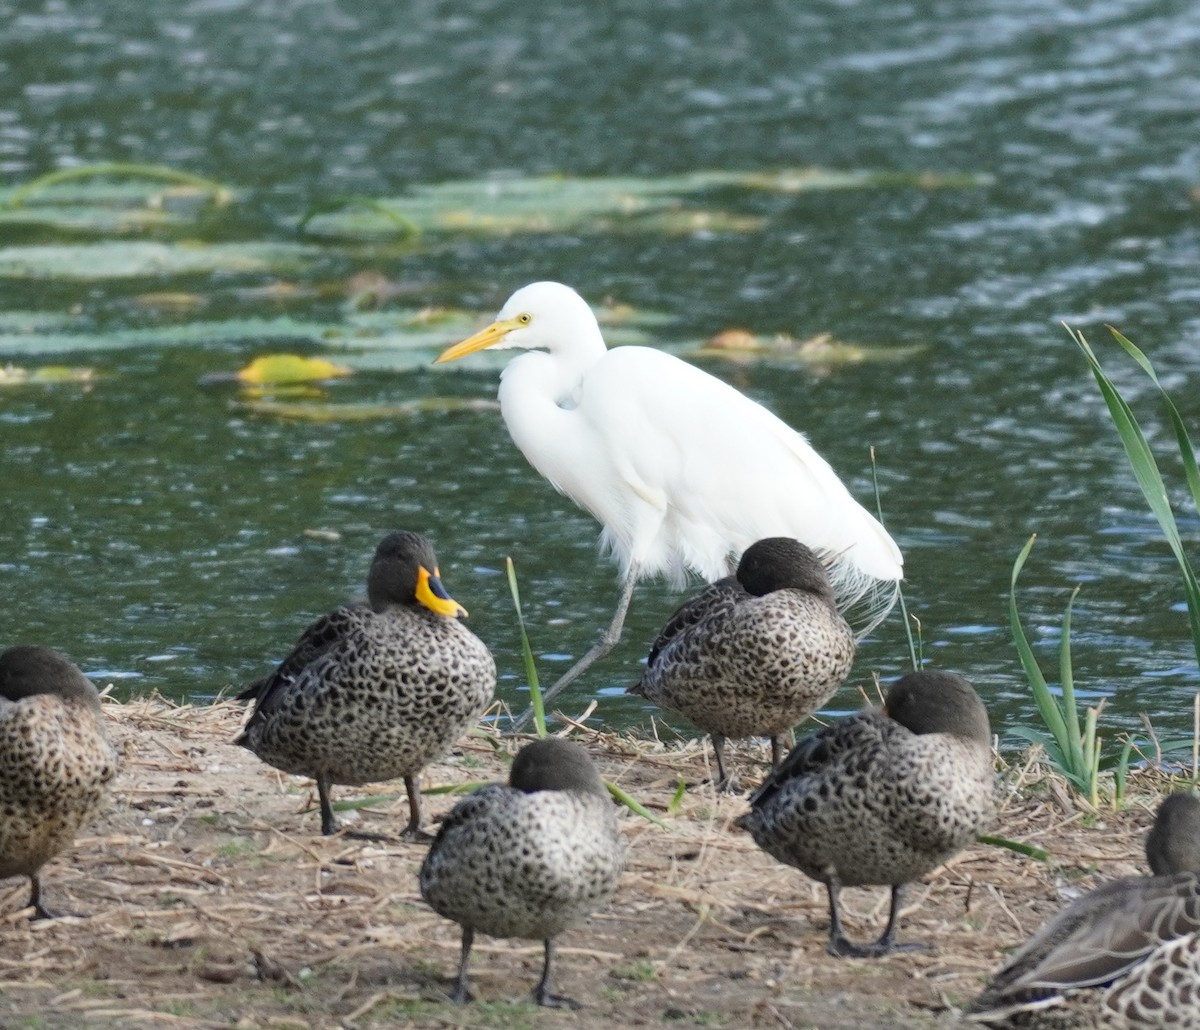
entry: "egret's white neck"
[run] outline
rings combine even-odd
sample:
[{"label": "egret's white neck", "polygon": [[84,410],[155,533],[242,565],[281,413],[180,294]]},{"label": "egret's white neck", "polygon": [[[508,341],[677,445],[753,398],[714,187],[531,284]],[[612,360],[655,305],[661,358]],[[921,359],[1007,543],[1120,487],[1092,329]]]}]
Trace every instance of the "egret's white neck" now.
[{"label": "egret's white neck", "polygon": [[565,346],[554,346],[548,351],[531,351],[514,358],[503,370],[498,394],[503,418],[513,440],[529,461],[544,477],[557,484],[562,482],[563,469],[573,461],[580,461],[577,421],[572,414],[580,398],[586,374],[608,353],[599,329],[594,323],[577,332]]},{"label": "egret's white neck", "polygon": [[546,351],[534,350],[512,359],[502,372],[499,398],[504,409],[506,394],[511,398],[519,394],[527,400],[533,397],[566,407],[574,407],[580,386],[588,371],[606,355],[607,349],[597,323],[592,319],[589,324],[573,327],[571,338],[561,343],[557,341]]}]

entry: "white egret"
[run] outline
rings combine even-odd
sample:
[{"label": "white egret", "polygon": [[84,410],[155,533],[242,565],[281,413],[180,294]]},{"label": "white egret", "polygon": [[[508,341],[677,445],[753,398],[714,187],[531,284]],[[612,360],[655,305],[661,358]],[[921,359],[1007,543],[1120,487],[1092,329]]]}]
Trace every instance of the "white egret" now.
[{"label": "white egret", "polygon": [[[511,437],[534,468],[556,488],[592,514],[602,525],[601,545],[617,559],[624,582],[613,620],[598,642],[545,693],[546,704],[618,641],[637,579],[664,574],[680,586],[689,570],[710,581],[729,574],[748,545],[767,536],[789,536],[806,543],[826,561],[841,611],[855,610],[862,636],[881,621],[896,601],[903,562],[899,549],[882,525],[854,499],[829,465],[799,434],[770,412],[720,380],[678,358],[652,348],[625,345],[608,351],[593,311],[575,290],[556,282],[536,282],[514,292],[489,327],[444,351],[434,363],[450,361],[486,348],[518,348],[529,352],[512,359],[501,373],[500,409]],[[532,714],[527,711],[515,725],[522,726]]]}]

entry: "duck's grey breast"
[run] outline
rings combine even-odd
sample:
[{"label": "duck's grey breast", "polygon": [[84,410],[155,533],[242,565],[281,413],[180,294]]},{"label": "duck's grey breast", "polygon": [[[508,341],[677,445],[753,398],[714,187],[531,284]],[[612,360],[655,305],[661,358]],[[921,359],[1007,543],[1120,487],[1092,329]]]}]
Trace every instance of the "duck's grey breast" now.
[{"label": "duck's grey breast", "polygon": [[356,784],[411,775],[449,749],[479,717],[493,696],[496,670],[491,654],[477,637],[454,620],[400,609],[374,616],[306,669],[287,687],[271,697],[272,705],[257,726],[248,726],[249,744],[262,759],[285,771],[309,775],[326,774],[337,783]]},{"label": "duck's grey breast", "polygon": [[31,874],[55,854],[69,845],[81,824],[97,810],[107,785],[116,775],[119,756],[103,734],[99,716],[89,705],[65,703],[51,695],[36,695],[14,703],[0,698],[0,877]]},{"label": "duck's grey breast", "polygon": [[994,817],[989,760],[977,753],[982,749],[942,735],[917,736],[883,715],[866,714],[848,719],[824,733],[829,744],[827,761],[786,781],[746,817],[743,823],[766,852],[822,881],[834,873],[845,885],[905,883],[926,873],[971,841]]},{"label": "duck's grey breast", "polygon": [[507,787],[488,786],[460,804],[468,809],[453,811],[423,865],[420,876],[421,893],[438,913],[463,925],[497,936],[542,939],[552,937],[585,917],[614,893],[623,864],[623,846],[609,800],[572,791],[542,791],[527,795]]}]

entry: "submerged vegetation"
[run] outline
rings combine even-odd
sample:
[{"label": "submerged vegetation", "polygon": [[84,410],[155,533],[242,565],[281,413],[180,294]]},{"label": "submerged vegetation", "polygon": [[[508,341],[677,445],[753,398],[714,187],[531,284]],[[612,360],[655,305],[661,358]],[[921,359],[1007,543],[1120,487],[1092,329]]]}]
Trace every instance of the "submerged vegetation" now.
[{"label": "submerged vegetation", "polygon": [[[483,178],[411,185],[401,196],[386,198],[357,196],[323,199],[295,216],[289,230],[303,237],[330,242],[384,242],[405,247],[432,246],[445,239],[570,232],[675,234],[699,231],[743,233],[760,231],[766,222],[762,214],[728,209],[715,203],[757,193],[791,195],[808,192],[904,188],[925,190],[974,188],[989,183],[988,176],[971,174],[905,173],[795,167],[768,171],[703,169],[662,176],[499,175]],[[180,170],[153,165],[103,163],[59,170],[0,192],[0,225],[98,236],[127,235],[151,230],[212,229],[248,199],[243,190]]]}]

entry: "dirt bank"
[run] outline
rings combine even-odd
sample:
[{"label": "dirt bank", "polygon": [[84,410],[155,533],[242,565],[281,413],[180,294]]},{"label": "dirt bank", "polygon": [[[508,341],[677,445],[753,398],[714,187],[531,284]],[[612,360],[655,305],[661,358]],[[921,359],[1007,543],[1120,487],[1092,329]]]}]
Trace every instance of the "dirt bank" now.
[{"label": "dirt bank", "polygon": [[[1149,773],[1131,788],[1144,793],[1123,812],[1088,815],[1073,809],[1035,767],[1006,773],[1010,793],[997,832],[1050,849],[1053,861],[1040,863],[991,846],[976,845],[911,890],[900,939],[930,942],[930,950],[877,960],[836,960],[825,955],[828,921],[824,889],[763,855],[731,821],[746,809],[745,799],[716,796],[707,784],[706,750],[578,732],[607,777],[655,809],[668,830],[626,813],[629,865],[612,906],[561,938],[558,989],[586,1006],[574,1015],[538,1009],[527,1001],[542,961],[538,943],[478,939],[472,979],[481,1002],[463,1009],[443,1001],[458,956],[459,930],[423,906],[415,878],[425,845],[320,837],[311,782],[279,774],[230,743],[243,716],[236,704],[184,709],[151,700],[104,706],[126,758],[109,806],[71,850],[43,871],[47,905],[84,916],[30,923],[24,882],[6,880],[0,893],[0,1027],[302,1028],[620,1026],[921,1027],[949,1025],[1009,949],[1075,893],[1109,877],[1141,871],[1141,841],[1163,782]],[[474,738],[425,775],[431,787],[505,777],[499,742]],[[335,801],[375,795],[371,807],[339,814],[361,828],[395,834],[408,816],[402,788],[386,783],[372,788],[336,788]],[[886,915],[887,892],[846,890],[850,932],[863,939],[878,935]],[[429,794],[427,809],[435,819],[453,803],[454,794]],[[681,777],[691,785],[675,811],[666,812]],[[742,769],[766,755],[742,750],[736,759]]]}]

